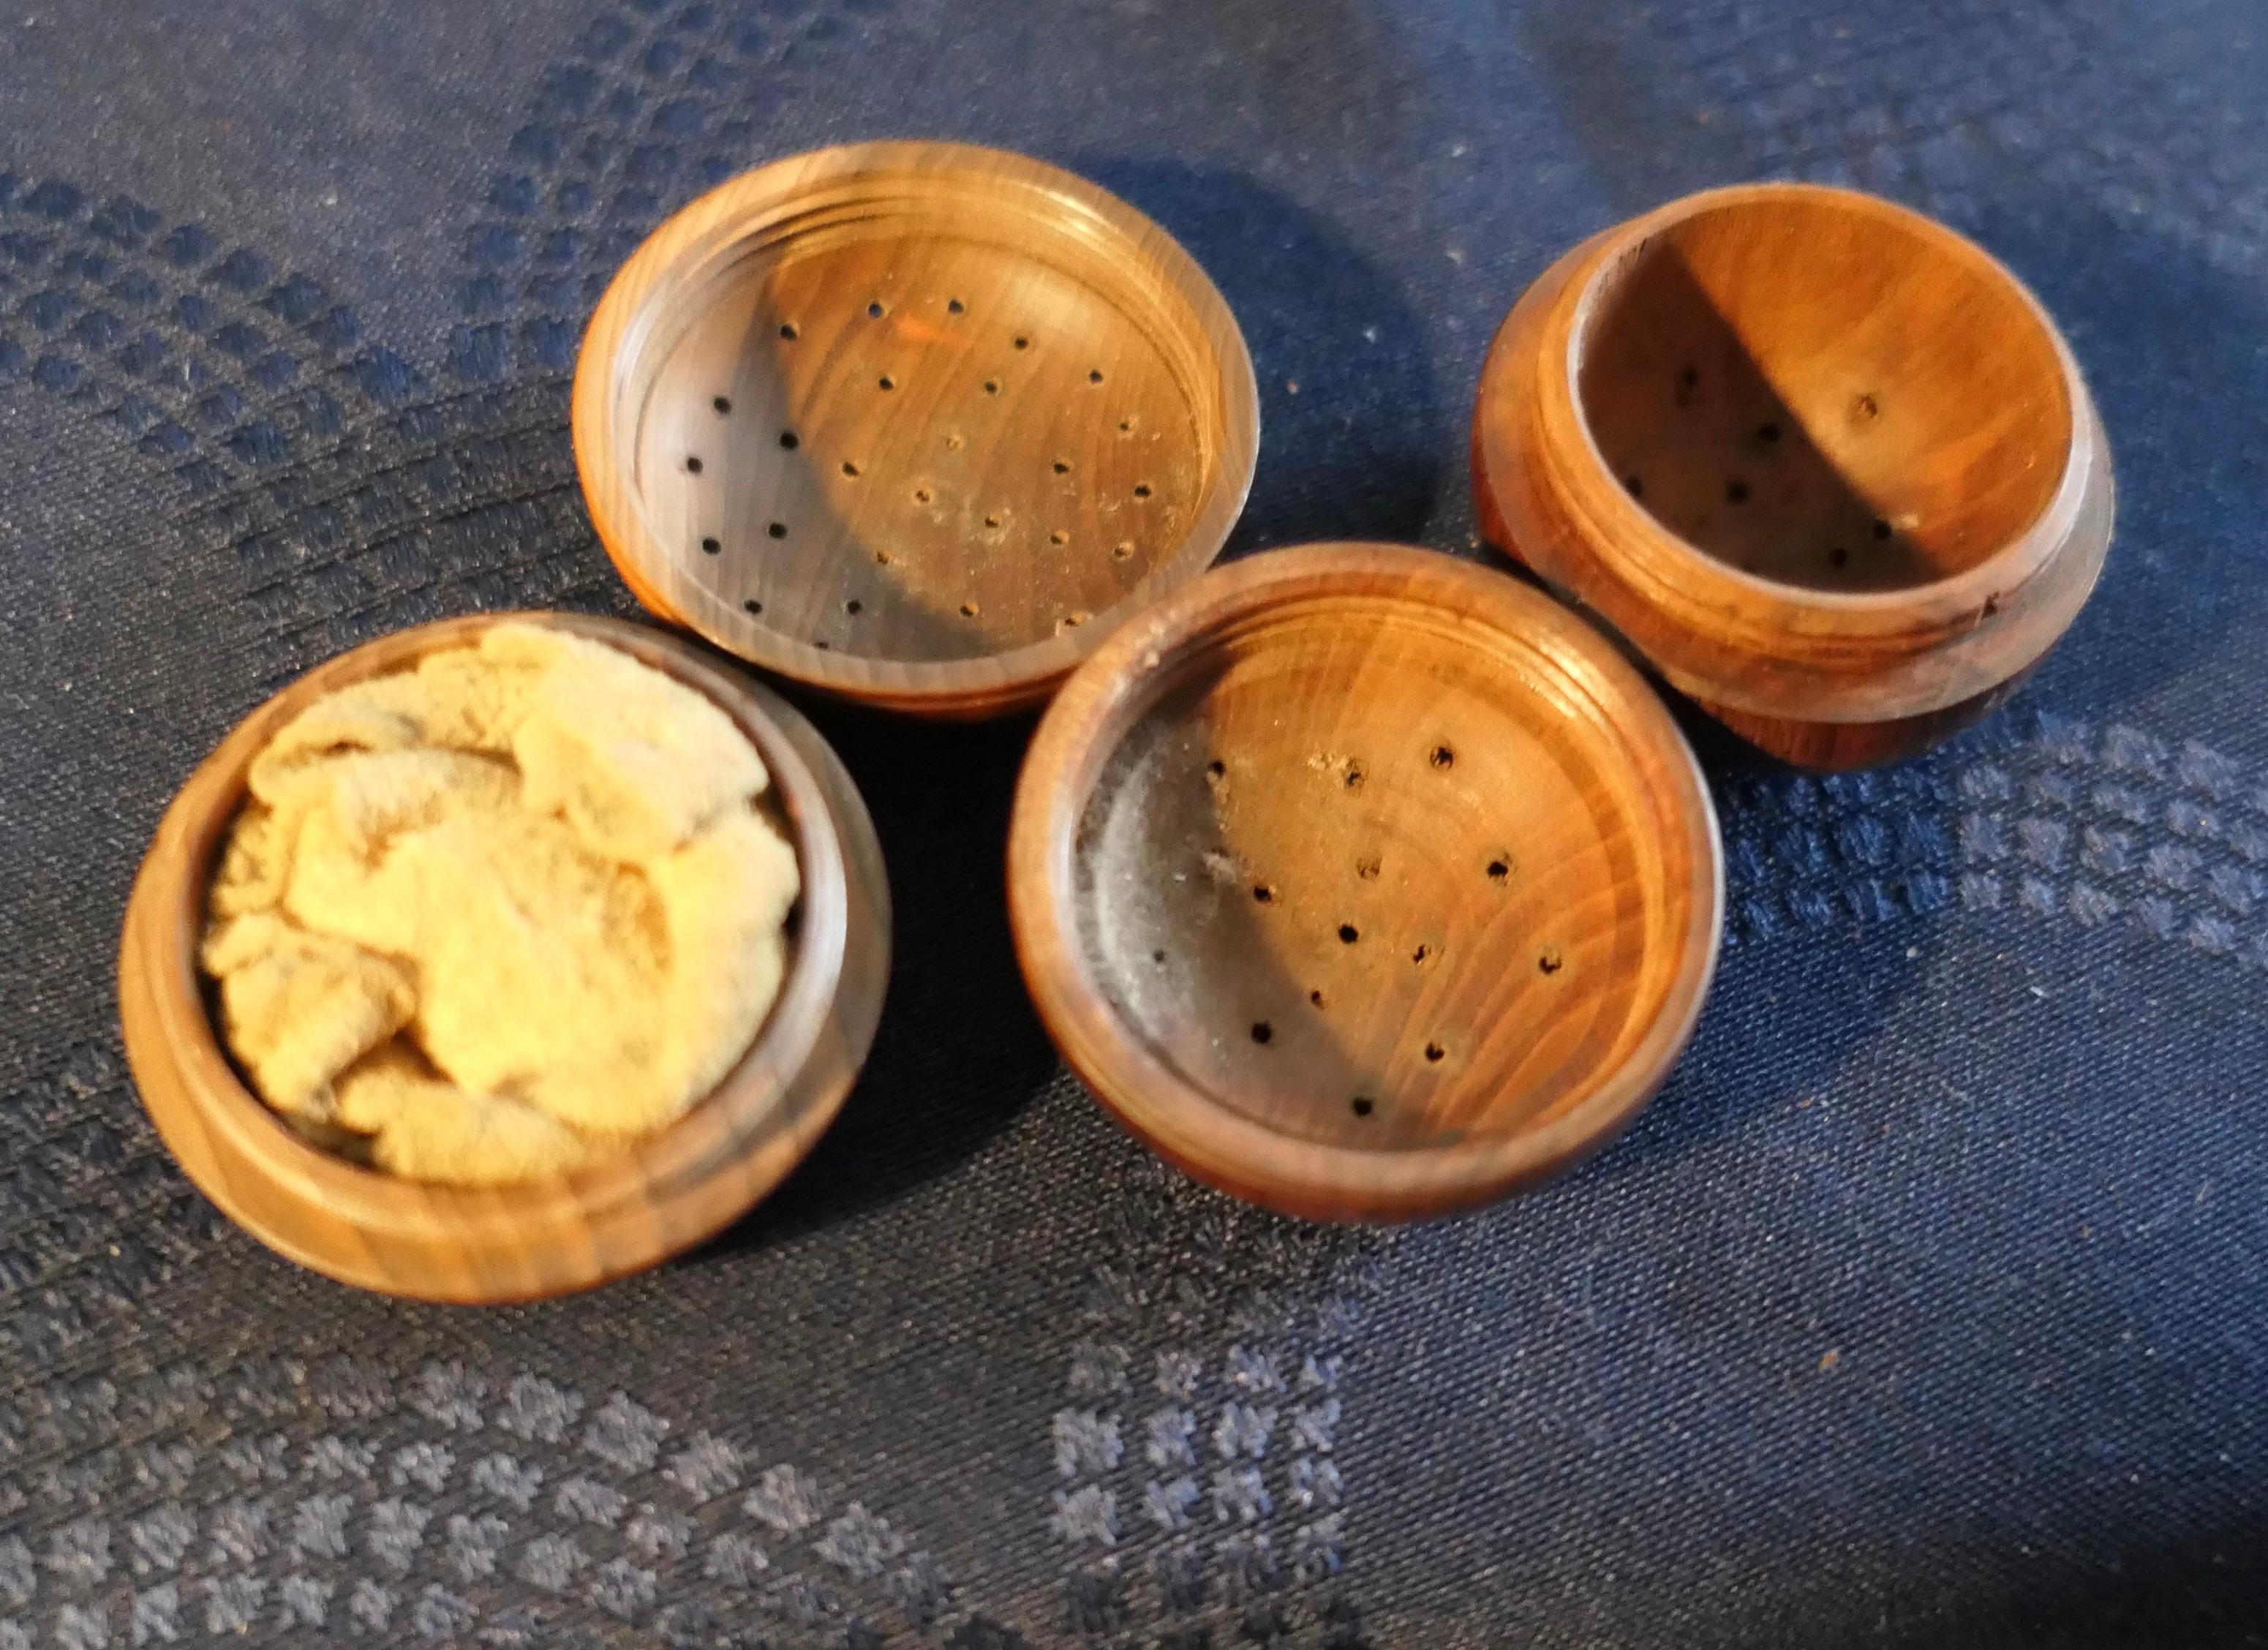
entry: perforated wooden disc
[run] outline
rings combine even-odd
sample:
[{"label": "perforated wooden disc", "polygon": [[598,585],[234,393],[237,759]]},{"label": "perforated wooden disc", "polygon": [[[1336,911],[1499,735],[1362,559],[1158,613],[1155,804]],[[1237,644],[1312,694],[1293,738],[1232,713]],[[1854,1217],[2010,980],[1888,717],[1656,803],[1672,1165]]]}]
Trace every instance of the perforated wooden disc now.
[{"label": "perforated wooden disc", "polygon": [[1115,614],[1199,572],[1217,554],[1247,495],[1256,447],[1257,401],[1246,345],[1217,290],[1169,236],[1121,201],[1080,179],[1018,156],[947,144],[887,143],[821,151],[744,174],[680,211],[631,257],[602,300],[585,343],[573,398],[577,456],[596,526],[626,580],[647,605],[758,665],[844,695],[933,714],[982,716],[1038,701],[1097,644]]},{"label": "perforated wooden disc", "polygon": [[1718,829],[1699,769],[1659,698],[1594,629],[1526,586],[1440,555],[1389,545],[1314,545],[1256,556],[1211,574],[1128,622],[1068,683],[1041,724],[1020,783],[1010,846],[1010,906],[1020,954],[1041,1015],[1073,1067],[1139,1136],[1202,1179],[1289,1213],[1367,1219],[1432,1214],[1489,1198],[1570,1161],[1611,1137],[1659,1086],[1690,1035],[1713,969],[1723,903]]}]

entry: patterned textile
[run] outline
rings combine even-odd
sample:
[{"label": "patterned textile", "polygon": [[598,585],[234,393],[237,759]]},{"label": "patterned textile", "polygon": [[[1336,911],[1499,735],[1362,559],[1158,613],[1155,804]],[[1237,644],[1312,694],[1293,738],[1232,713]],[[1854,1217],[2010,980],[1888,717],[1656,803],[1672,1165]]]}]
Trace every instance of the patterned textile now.
[{"label": "patterned textile", "polygon": [[[16,1],[0,32],[0,1650],[202,1645],[1174,1646],[2200,1646],[2268,1644],[2268,11],[2251,0],[1328,0],[1210,6],[1162,0]],[[996,142],[1085,171],[1165,222],[1214,274],[1248,330],[1263,382],[1263,455],[1238,551],[1317,536],[1405,538],[1474,554],[1462,440],[1481,350],[1517,290],[1576,237],[1676,192],[1756,174],[1853,181],[1938,213],[2005,256],[2061,319],[2099,396],[2120,469],[2121,528],[2099,596],[2011,712],[1926,762],[1864,778],[1799,779],[1695,730],[1723,810],[1731,880],[1727,957],[1692,1054],[1627,1139],[1548,1190],[1458,1222],[1385,1234],[1294,1226],[1188,1186],[1126,1139],[1060,1072],[1017,983],[1002,915],[999,848],[1023,727],[939,730],[816,707],[870,799],[894,866],[900,967],[868,1076],[807,1167],[768,1205],[701,1254],[589,1297],[508,1311],[422,1308],[346,1291],[275,1259],[214,1215],[164,1156],[123,1075],[110,972],[128,879],[166,799],[232,721],[291,674],[387,629],[470,608],[543,604],[630,613],[579,507],[564,422],[579,327],[615,262],[675,203],[745,166],[822,143],[906,133]]]}]

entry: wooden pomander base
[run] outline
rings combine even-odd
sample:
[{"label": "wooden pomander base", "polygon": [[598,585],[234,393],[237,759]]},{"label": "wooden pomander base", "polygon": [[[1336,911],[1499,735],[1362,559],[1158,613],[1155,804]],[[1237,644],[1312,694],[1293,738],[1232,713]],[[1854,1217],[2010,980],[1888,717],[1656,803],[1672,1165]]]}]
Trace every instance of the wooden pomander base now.
[{"label": "wooden pomander base", "polygon": [[1904,209],[1847,190],[1774,183],[1688,196],[1593,237],[1552,265],[1518,301],[1490,349],[1476,407],[1471,459],[1481,524],[1491,540],[1613,625],[1675,685],[1754,743],[1808,767],[1848,768],[1895,760],[1924,749],[1995,708],[2061,636],[2093,588],[2112,533],[2113,487],[2107,442],[2073,358],[2043,308],[2005,268],[1948,229]]}]

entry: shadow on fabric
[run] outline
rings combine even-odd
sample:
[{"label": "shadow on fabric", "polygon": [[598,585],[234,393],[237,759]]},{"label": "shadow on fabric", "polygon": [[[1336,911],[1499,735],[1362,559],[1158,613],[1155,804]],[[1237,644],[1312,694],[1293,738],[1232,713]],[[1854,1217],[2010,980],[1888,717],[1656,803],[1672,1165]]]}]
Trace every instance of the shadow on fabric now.
[{"label": "shadow on fabric", "polygon": [[1005,839],[1016,777],[1032,727],[1028,718],[965,726],[890,716],[797,695],[797,701],[845,762],[873,814],[889,875],[895,927],[892,975],[873,1051],[842,1114],[787,1183],[711,1249],[730,1254],[821,1229],[943,1175],[977,1152],[1053,1081],[1059,1061],[1029,1005],[1014,956],[1005,909]]},{"label": "shadow on fabric", "polygon": [[2038,1650],[2096,1650],[2100,1646],[2179,1646],[2181,1650],[2229,1650],[2261,1645],[2268,1613],[2268,1523],[2255,1521],[2198,1534],[2188,1542],[2123,1555],[2107,1567],[2101,1562],[2067,1567],[2061,1578],[2036,1583],[2013,1596],[1962,1600],[1949,1604],[1945,1620],[1908,1634],[1867,1635],[1863,1642],[1877,1650],[1934,1650],[1949,1643],[2020,1641]]}]

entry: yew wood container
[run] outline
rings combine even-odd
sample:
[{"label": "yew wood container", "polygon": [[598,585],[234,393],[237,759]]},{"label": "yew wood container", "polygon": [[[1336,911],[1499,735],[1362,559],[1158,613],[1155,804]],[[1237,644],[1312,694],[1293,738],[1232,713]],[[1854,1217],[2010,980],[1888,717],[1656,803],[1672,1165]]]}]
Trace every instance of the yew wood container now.
[{"label": "yew wood container", "polygon": [[1604,231],[1569,251],[1520,298],[1491,346],[1480,383],[1472,437],[1473,476],[1483,529],[1493,542],[1616,629],[1672,684],[1749,740],[1795,764],[1852,769],[1913,755],[1986,714],[2018,686],[2072,622],[2095,583],[2112,533],[2114,480],[2104,432],[2071,350],[2036,298],[2000,262],[1939,223],[1877,198],[1828,187],[1766,183],[1698,193]]},{"label": "yew wood container", "polygon": [[1002,714],[1041,703],[1120,616],[1198,573],[1216,557],[1246,499],[1257,448],[1258,401],[1248,352],[1231,313],[1203,271],[1164,231],[1116,196],[1074,175],[1016,154],[939,142],[881,142],[828,149],[778,161],[731,180],[670,217],[628,261],[602,297],[583,343],[571,401],[575,453],[593,524],[622,577],[648,608],[767,670],[836,695],[899,711],[958,719]]},{"label": "yew wood container", "polygon": [[1721,851],[1709,795],[1691,754],[1653,689],[1595,629],[1529,586],[1434,552],[1388,545],[1326,544],[1268,553],[1211,572],[1128,620],[1071,679],[1042,720],[1019,783],[1008,854],[1011,918],[1022,968],[1044,1022],[1075,1072],[1133,1133],[1196,1178],[1279,1212],[1316,1219],[1381,1220],[1435,1215],[1486,1201],[1571,1162],[1610,1138],[1661,1085],[1690,1035],[1714,969],[1722,919]]},{"label": "yew wood container", "polygon": [[[890,915],[882,860],[867,810],[839,760],[807,721],[771,692],[718,666],[694,647],[646,628],[600,618],[534,613],[453,619],[393,633],[327,662],[265,702],[195,770],[164,814],[129,895],[120,948],[119,991],[126,1056],[145,1107],[163,1141],[192,1182],[233,1221],[274,1251],[340,1281],[398,1295],[465,1303],[523,1300],[582,1289],[649,1267],[712,1235],[751,1208],[789,1173],[837,1112],[873,1042],[889,966]],[[534,621],[609,645],[711,698],[754,743],[772,777],[768,805],[797,850],[803,892],[792,920],[790,963],[776,1004],[749,1049],[713,1092],[659,1133],[571,1174],[490,1190],[422,1184],[366,1168],[306,1141],[256,1097],[223,1050],[196,965],[207,890],[219,847],[246,795],[249,762],[313,699],[359,681],[409,668],[428,653],[466,645],[506,617]]]}]

